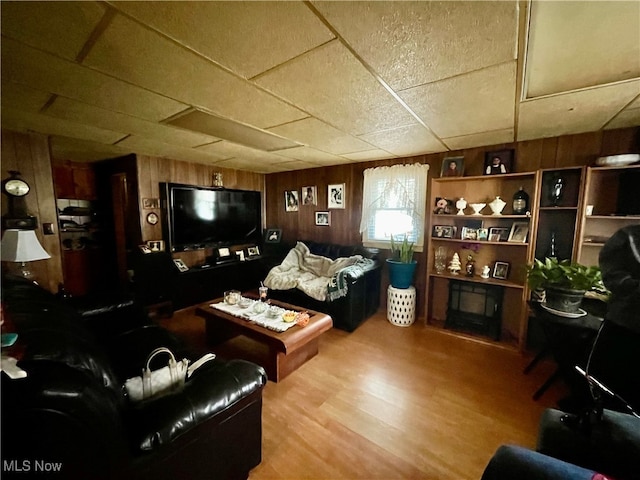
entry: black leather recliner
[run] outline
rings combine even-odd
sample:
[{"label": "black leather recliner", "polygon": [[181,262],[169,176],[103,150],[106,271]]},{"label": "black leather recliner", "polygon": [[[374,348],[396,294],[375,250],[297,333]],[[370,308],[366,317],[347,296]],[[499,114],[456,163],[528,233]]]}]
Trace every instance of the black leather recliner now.
[{"label": "black leather recliner", "polygon": [[[196,359],[201,355],[189,352],[174,335],[140,317],[142,310],[126,302],[113,308],[85,310],[86,318],[70,305],[34,284],[18,278],[5,277],[2,286],[4,330],[19,333],[18,343],[8,353],[21,358],[18,365],[29,374],[26,378],[12,379],[2,373],[2,446],[3,478],[21,478],[46,473],[48,478],[109,479],[232,479],[247,478],[249,471],[261,462],[261,426],[262,390],[267,380],[263,367],[241,360],[212,360],[196,371],[181,391],[138,404],[130,403],[121,389],[125,379],[140,374],[149,353],[158,346],[167,346],[180,358]],[[101,312],[110,321],[119,320],[108,329],[101,323]],[[96,338],[92,331],[100,332]]]},{"label": "black leather recliner", "polygon": [[[332,301],[321,301],[314,299],[298,289],[280,290],[270,290],[269,297],[295,305],[328,314],[332,317],[334,327],[350,332],[354,330],[365,320],[374,314],[379,307],[382,263],[378,260],[378,250],[365,248],[360,245],[346,246],[305,240],[301,240],[309,249],[311,253],[333,259],[358,255],[374,260],[373,266],[358,277],[348,277],[348,295]],[[289,250],[281,249],[282,255],[274,266],[280,263]]]}]

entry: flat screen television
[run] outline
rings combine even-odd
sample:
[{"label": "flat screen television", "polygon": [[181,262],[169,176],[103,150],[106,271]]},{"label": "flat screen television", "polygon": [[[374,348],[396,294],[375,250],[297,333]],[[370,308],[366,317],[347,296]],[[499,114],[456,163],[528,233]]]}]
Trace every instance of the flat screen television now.
[{"label": "flat screen television", "polygon": [[250,191],[203,187],[171,183],[161,183],[162,201],[166,209],[165,236],[172,252],[251,243],[257,244],[261,241],[262,233],[261,208],[261,194],[257,191]]}]

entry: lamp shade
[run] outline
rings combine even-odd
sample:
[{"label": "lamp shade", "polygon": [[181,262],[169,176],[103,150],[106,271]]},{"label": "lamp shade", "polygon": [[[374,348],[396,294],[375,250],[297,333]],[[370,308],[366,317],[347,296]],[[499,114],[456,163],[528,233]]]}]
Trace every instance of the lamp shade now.
[{"label": "lamp shade", "polygon": [[10,229],[5,231],[1,243],[1,260],[13,262],[27,262],[46,259],[51,257],[43,248],[38,240],[34,230],[24,230]]}]

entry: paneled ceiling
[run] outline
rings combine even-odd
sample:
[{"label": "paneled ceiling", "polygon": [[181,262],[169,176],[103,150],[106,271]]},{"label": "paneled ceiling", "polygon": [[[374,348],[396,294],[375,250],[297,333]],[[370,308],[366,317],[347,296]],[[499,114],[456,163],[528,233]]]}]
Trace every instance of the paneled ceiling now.
[{"label": "paneled ceiling", "polygon": [[2,128],[20,131],[34,131],[49,135],[54,158],[78,161],[92,161],[133,153],[211,164],[222,167],[268,173],[463,149],[552,136],[640,125],[640,1],[515,2],[501,1],[220,2],[73,2],[1,1],[2,92]]}]

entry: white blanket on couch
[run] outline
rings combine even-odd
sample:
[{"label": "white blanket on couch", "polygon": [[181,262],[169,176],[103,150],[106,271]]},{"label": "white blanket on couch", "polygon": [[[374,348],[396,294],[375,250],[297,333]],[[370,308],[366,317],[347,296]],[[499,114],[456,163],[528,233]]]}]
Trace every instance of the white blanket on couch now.
[{"label": "white blanket on couch", "polygon": [[278,290],[285,290],[297,288],[316,300],[325,301],[327,297],[327,288],[331,280],[341,269],[355,264],[363,258],[360,254],[348,257],[342,257],[334,260],[318,255],[312,254],[304,243],[297,242],[296,246],[291,249],[281,264],[271,269],[264,282],[268,288]]}]

